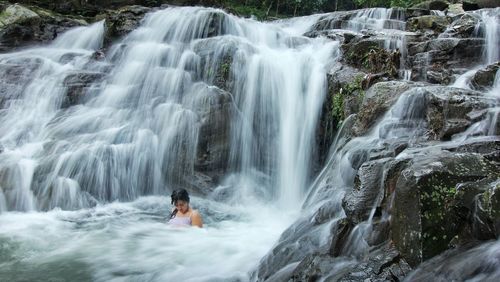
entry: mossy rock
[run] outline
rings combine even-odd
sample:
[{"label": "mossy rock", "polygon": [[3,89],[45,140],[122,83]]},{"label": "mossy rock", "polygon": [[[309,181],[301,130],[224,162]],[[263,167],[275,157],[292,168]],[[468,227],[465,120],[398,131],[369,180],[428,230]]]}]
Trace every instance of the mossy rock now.
[{"label": "mossy rock", "polygon": [[430,15],[425,16],[415,17],[408,20],[407,25],[407,29],[410,31],[420,31],[431,30],[437,33],[440,33],[446,30],[446,29],[450,23],[449,17],[444,16]]},{"label": "mossy rock", "polygon": [[[464,227],[471,224],[466,217],[457,212],[457,203],[462,202],[466,205],[470,201],[471,195],[464,193],[458,193],[461,185],[486,179],[495,179],[500,177],[500,172],[496,163],[488,160],[480,155],[471,153],[457,153],[428,149],[411,156],[405,168],[401,171],[396,183],[392,222],[393,240],[407,261],[413,266],[448,249],[453,240],[461,231]],[[497,214],[493,207],[497,202],[495,197],[495,201],[491,200],[491,214]]]},{"label": "mossy rock", "polygon": [[449,6],[449,2],[440,0],[433,0],[429,1],[425,1],[413,6],[412,8],[424,9],[431,10],[439,10],[443,11],[447,9]]},{"label": "mossy rock", "polygon": [[0,12],[0,29],[8,25],[15,24],[36,23],[40,22],[40,16],[36,13],[29,9],[23,6],[18,4],[8,6],[4,11]]}]

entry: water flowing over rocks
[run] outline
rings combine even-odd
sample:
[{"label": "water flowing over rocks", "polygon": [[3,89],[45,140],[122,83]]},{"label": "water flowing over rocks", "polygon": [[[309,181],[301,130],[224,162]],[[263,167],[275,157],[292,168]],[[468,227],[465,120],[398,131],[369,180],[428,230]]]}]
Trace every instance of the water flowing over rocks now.
[{"label": "water flowing over rocks", "polygon": [[[489,0],[468,0],[456,5],[443,1],[428,1],[407,9],[371,9],[344,11],[265,23],[237,18],[219,9],[160,6],[162,1],[57,1],[22,1],[22,5],[0,1],[0,133],[0,214],[10,216],[16,212],[59,211],[67,224],[75,223],[91,233],[99,229],[88,225],[104,216],[126,221],[132,209],[134,230],[115,224],[128,232],[134,242],[144,237],[139,222],[145,218],[162,232],[167,198],[148,206],[141,197],[163,197],[176,188],[188,188],[211,228],[202,236],[186,234],[210,255],[217,244],[238,242],[225,237],[241,227],[250,239],[262,239],[267,248],[251,254],[232,244],[221,251],[231,259],[211,276],[211,270],[201,269],[200,279],[247,281],[415,281],[429,279],[498,279],[498,242],[500,231],[500,168],[499,51],[500,9],[468,10],[493,6]],[[104,265],[95,280],[113,280],[119,272],[126,279],[181,280],[186,277],[160,266],[141,269],[131,274],[121,253],[113,257],[103,256]],[[261,207],[271,205],[271,211],[301,211],[274,235],[261,226],[269,214],[260,214]],[[169,242],[158,240],[160,246],[147,245],[147,255],[165,252]],[[217,1],[190,1],[215,6]],[[138,200],[123,210],[121,203]],[[235,248],[244,258],[233,256]],[[139,255],[140,261],[152,261]],[[91,268],[85,261],[85,271]]]}]

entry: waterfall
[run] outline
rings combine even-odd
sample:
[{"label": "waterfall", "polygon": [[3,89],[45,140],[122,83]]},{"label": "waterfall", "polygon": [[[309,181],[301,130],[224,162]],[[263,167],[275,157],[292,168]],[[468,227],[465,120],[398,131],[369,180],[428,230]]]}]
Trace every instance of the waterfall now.
[{"label": "waterfall", "polygon": [[[39,263],[60,263],[68,259],[71,269],[80,268],[83,276],[95,281],[118,279],[158,280],[225,279],[248,280],[248,272],[296,215],[312,177],[312,156],[315,149],[315,131],[327,89],[326,74],[327,66],[339,58],[339,43],[322,38],[312,39],[300,35],[316,22],[317,16],[267,23],[231,16],[221,10],[196,7],[163,9],[146,15],[140,26],[106,51],[101,50],[104,33],[104,22],[71,30],[59,36],[51,45],[0,55],[0,65],[9,69],[0,76],[1,91],[9,94],[0,113],[2,157],[0,161],[0,242],[8,235],[7,246],[18,243],[29,249],[33,240],[44,240],[29,260],[23,277],[30,280]],[[164,224],[170,209],[168,196],[172,190],[180,187],[189,189],[192,195],[192,205],[203,213],[206,229],[188,230],[182,233]],[[8,255],[16,260],[24,249],[8,249]],[[49,267],[45,272],[50,280],[62,274]],[[16,269],[0,265],[0,272],[12,273]],[[51,255],[52,246],[58,245],[59,255]],[[23,215],[11,211],[32,211]]]},{"label": "waterfall", "polygon": [[500,46],[500,23],[498,19],[498,16],[500,12],[500,8],[481,10],[477,12],[481,18],[481,21],[476,29],[482,29],[484,34],[485,42],[486,47],[483,53],[484,55],[484,60],[486,64],[491,64],[500,60],[500,49],[497,47]]}]

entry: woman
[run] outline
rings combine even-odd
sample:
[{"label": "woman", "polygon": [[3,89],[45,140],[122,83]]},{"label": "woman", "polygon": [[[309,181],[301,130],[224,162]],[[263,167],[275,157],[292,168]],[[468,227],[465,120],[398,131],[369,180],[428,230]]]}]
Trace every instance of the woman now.
[{"label": "woman", "polygon": [[191,208],[189,204],[190,200],[188,192],[184,189],[179,190],[174,190],[171,196],[171,202],[175,207],[170,216],[169,224],[180,226],[196,226],[201,228],[203,225],[201,216],[198,211]]}]

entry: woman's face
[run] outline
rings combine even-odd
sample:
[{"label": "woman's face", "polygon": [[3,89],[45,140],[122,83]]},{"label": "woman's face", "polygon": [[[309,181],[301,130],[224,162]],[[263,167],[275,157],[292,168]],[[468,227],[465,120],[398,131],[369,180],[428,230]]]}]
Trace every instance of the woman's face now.
[{"label": "woman's face", "polygon": [[175,206],[178,211],[182,213],[184,213],[188,211],[189,207],[189,203],[185,201],[181,200],[179,200],[175,202]]}]

